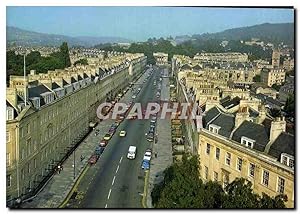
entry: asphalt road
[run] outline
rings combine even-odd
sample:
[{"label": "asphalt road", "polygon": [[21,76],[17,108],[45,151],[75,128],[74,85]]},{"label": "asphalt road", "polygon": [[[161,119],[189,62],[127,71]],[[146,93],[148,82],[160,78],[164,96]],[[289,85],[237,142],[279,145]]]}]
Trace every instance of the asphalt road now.
[{"label": "asphalt road", "polygon": [[[142,196],[144,185],[144,170],[141,169],[141,165],[144,153],[147,148],[151,147],[151,145],[146,139],[145,133],[149,130],[150,124],[150,120],[124,120],[119,126],[116,132],[109,142],[97,163],[88,170],[82,179],[77,189],[82,194],[82,198],[74,202],[75,204],[68,206],[70,207],[87,208],[142,208]],[[143,84],[144,76],[139,79],[137,83],[141,83],[141,86],[135,85],[135,88],[141,87],[141,90],[134,102],[141,102],[143,107],[148,102],[155,100],[156,88],[153,84],[154,80],[159,78],[160,71],[154,71],[153,74],[146,83]],[[127,159],[127,153],[130,145],[133,145],[137,147],[136,159],[132,160]],[[127,133],[126,137],[119,137],[119,132],[125,129]],[[102,137],[104,136],[99,136],[99,141]],[[128,101],[132,99],[127,98]]]}]

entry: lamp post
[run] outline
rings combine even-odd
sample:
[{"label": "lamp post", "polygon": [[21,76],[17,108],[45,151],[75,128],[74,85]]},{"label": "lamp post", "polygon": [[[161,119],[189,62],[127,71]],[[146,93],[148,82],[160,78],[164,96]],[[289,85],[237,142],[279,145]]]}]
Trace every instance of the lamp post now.
[{"label": "lamp post", "polygon": [[75,151],[76,151],[74,148],[73,157],[73,178],[75,181]]}]

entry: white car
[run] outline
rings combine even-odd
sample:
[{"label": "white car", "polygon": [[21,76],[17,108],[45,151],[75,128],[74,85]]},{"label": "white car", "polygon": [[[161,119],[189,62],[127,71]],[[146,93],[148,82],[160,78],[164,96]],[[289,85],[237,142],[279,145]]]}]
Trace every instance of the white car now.
[{"label": "white car", "polygon": [[145,160],[150,161],[151,159],[152,153],[150,149],[147,149],[144,155],[143,160]]},{"label": "white car", "polygon": [[125,137],[126,135],[126,131],[122,130],[122,132],[121,130],[119,136],[121,137]]},{"label": "white car", "polygon": [[136,97],[136,95],[134,95],[133,94],[132,99],[135,99]]}]

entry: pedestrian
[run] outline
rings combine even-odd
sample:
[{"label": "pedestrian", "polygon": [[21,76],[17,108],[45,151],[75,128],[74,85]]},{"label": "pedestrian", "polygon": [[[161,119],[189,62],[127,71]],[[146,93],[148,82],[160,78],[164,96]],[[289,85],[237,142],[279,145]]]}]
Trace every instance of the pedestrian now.
[{"label": "pedestrian", "polygon": [[80,157],[81,163],[83,161],[85,157],[82,155]]},{"label": "pedestrian", "polygon": [[157,152],[155,152],[155,158],[157,158]]},{"label": "pedestrian", "polygon": [[60,164],[59,166],[58,164],[57,169],[58,174],[60,174],[61,168]]}]

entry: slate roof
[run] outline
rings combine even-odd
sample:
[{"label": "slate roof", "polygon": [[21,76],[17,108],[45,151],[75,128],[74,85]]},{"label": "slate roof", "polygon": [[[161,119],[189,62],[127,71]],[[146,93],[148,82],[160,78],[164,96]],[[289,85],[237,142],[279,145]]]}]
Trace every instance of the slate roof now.
[{"label": "slate roof", "polygon": [[29,98],[36,97],[40,97],[40,94],[47,92],[50,92],[50,90],[46,87],[44,85],[40,85],[36,87],[28,88],[28,94]]},{"label": "slate roof", "polygon": [[58,83],[53,82],[51,88],[53,90],[61,87],[57,84]]},{"label": "slate roof", "polygon": [[70,84],[63,79],[63,86],[69,85]]},{"label": "slate roof", "polygon": [[280,160],[282,152],[290,155],[295,156],[295,137],[292,135],[285,132],[282,132],[273,143],[270,148],[268,154],[276,158],[279,162]]},{"label": "slate roof", "polygon": [[254,147],[252,147],[256,150],[263,152],[265,148],[265,147],[269,141],[269,136],[266,131],[265,127],[262,125],[257,124],[252,122],[246,121],[244,121],[237,129],[234,133],[231,139],[239,143],[241,142],[241,137],[244,136],[251,139],[255,140]]},{"label": "slate roof", "polygon": [[210,111],[205,112],[205,116],[203,118],[203,123],[204,121],[203,127],[206,127],[207,123],[210,121],[220,113],[220,112],[217,107],[214,107],[209,110]]},{"label": "slate roof", "polygon": [[71,77],[71,83],[73,83],[77,82],[75,78],[73,77]]},{"label": "slate roof", "polygon": [[202,69],[200,65],[198,64],[194,66],[193,69],[194,71],[198,71]]},{"label": "slate roof", "polygon": [[239,105],[241,99],[238,97],[234,97],[234,98],[230,100],[226,100],[225,102],[221,103],[221,104],[224,108],[229,109],[235,106]]},{"label": "slate roof", "polygon": [[255,117],[259,116],[259,113],[256,111],[250,108],[249,109],[249,116],[252,117],[257,118]]},{"label": "slate roof", "polygon": [[234,127],[235,121],[234,117],[221,113],[217,118],[210,123],[221,127],[219,130],[218,134],[223,135],[221,136],[229,137]]},{"label": "slate roof", "polygon": [[192,68],[188,65],[186,64],[182,66],[181,69],[190,69]]}]

